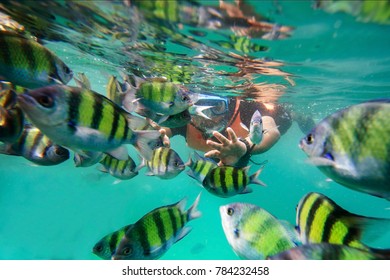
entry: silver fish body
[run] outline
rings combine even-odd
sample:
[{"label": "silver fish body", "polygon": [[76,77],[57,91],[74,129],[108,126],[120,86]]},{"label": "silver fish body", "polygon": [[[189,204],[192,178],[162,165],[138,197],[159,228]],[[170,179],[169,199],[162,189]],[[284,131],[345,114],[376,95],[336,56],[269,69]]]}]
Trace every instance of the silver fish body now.
[{"label": "silver fish body", "polygon": [[242,258],[247,259],[264,259],[268,257],[292,248],[300,244],[299,238],[292,225],[279,220],[264,209],[253,204],[241,203],[232,203],[220,207],[220,214],[222,222],[222,226],[226,237],[230,245],[236,254]]},{"label": "silver fish body", "polygon": [[127,153],[124,153],[123,144],[133,144],[143,156],[149,159],[151,158],[152,151],[148,145],[149,141],[156,140],[161,134],[157,131],[135,131],[131,129],[131,120],[129,115],[122,109],[107,98],[91,90],[61,85],[55,85],[33,90],[18,96],[18,100],[22,109],[27,115],[33,124],[39,128],[42,132],[55,142],[76,151],[80,150],[106,152],[119,159],[127,159]]},{"label": "silver fish body", "polygon": [[383,198],[390,199],[390,99],[386,99],[358,104],[337,112],[327,117],[319,123],[308,135],[301,140],[299,146],[309,157],[309,161],[314,164],[326,175],[338,183],[349,188]]},{"label": "silver fish body", "polygon": [[264,132],[263,129],[263,125],[261,113],[257,110],[256,110],[252,116],[249,129],[249,137],[252,143],[255,144],[259,144],[262,140]]},{"label": "silver fish body", "polygon": [[69,151],[65,148],[56,144],[50,139],[46,136],[37,128],[30,125],[25,125],[21,134],[19,138],[13,143],[5,144],[0,146],[0,153],[12,155],[21,156],[34,163],[40,165],[47,166],[56,165],[61,163],[65,161],[69,158]]},{"label": "silver fish body", "polygon": [[186,236],[190,232],[191,228],[187,226],[188,222],[201,216],[197,208],[200,199],[200,195],[198,195],[191,207],[187,210],[184,209],[186,200],[184,199],[175,204],[159,207],[147,213],[129,228],[119,243],[111,259],[118,260],[141,259],[158,259],[177,242]]}]

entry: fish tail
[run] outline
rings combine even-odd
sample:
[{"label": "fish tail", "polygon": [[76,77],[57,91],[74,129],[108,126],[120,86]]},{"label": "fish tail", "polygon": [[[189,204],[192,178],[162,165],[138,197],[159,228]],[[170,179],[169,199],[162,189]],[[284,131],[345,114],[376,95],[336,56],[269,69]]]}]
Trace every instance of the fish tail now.
[{"label": "fish tail", "polygon": [[193,204],[187,211],[187,221],[189,221],[197,218],[201,216],[201,213],[197,208],[200,198],[201,194],[200,192]]},{"label": "fish tail", "polygon": [[264,186],[268,186],[263,182],[257,177],[261,174],[261,173],[265,166],[264,164],[257,172],[250,176],[250,183],[255,184],[261,185]]},{"label": "fish tail", "polygon": [[133,137],[132,142],[134,146],[147,161],[150,161],[152,158],[153,151],[149,146],[148,144],[152,141],[156,141],[160,136],[161,135],[159,131],[155,130],[146,130],[144,131],[132,131],[134,132],[134,136]]}]

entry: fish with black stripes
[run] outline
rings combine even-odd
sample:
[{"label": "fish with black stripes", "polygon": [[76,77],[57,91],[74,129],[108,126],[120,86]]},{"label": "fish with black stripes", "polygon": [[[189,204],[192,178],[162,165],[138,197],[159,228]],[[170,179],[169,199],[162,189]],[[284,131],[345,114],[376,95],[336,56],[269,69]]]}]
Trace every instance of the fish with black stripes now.
[{"label": "fish with black stripes", "polygon": [[296,220],[297,229],[303,244],[312,243],[326,243],[339,244],[361,249],[368,250],[367,242],[372,242],[383,234],[390,231],[390,219],[368,217],[355,214],[344,209],[325,195],[316,192],[312,192],[305,195],[299,202],[297,207]]},{"label": "fish with black stripes", "polygon": [[243,259],[263,259],[295,247],[301,244],[299,237],[293,225],[285,221],[278,219],[263,208],[249,203],[231,203],[221,206],[219,209],[223,229],[228,242],[236,254]]},{"label": "fish with black stripes", "polygon": [[154,141],[162,135],[157,130],[139,131],[132,130],[131,126],[135,124],[139,119],[143,122],[141,118],[132,116],[110,100],[104,96],[90,90],[86,89],[61,85],[54,85],[32,90],[18,96],[18,100],[21,108],[35,126],[56,143],[78,152],[83,150],[104,152],[118,159],[125,160],[128,158],[128,152],[124,144],[132,144],[146,159],[151,159],[152,151],[148,145],[150,141]]},{"label": "fish with black stripes", "polygon": [[375,100],[351,106],[345,109],[335,112],[318,123],[316,127],[305,137],[300,142],[299,146],[308,156],[310,162],[318,167],[324,174],[338,183],[351,189],[390,200],[390,99],[385,99],[381,100]]},{"label": "fish with black stripes", "polygon": [[0,32],[0,76],[1,78],[14,84],[29,88],[37,88],[53,84],[66,84],[73,78],[73,72],[60,58],[47,48],[32,39],[29,39],[13,32],[3,32]]},{"label": "fish with black stripes", "polygon": [[175,177],[181,173],[185,169],[185,165],[184,163],[176,151],[170,148],[164,147],[159,147],[154,149],[151,160],[149,161],[143,158],[138,168],[138,170],[145,166],[149,169],[144,175],[151,176],[156,176],[162,179],[171,179]]},{"label": "fish with black stripes", "polygon": [[278,254],[269,257],[266,259],[273,260],[390,260],[390,249],[372,249],[366,250],[350,247],[345,245],[325,243],[321,243],[315,244],[311,243],[292,248]]},{"label": "fish with black stripes", "polygon": [[194,157],[195,157],[194,161],[191,156],[185,166],[189,166],[190,170],[187,171],[187,174],[202,184],[207,175],[210,171],[218,166],[218,165],[214,160],[200,156],[198,153],[194,152]]},{"label": "fish with black stripes", "polygon": [[68,149],[56,144],[39,130],[39,129],[29,124],[25,124],[22,132],[19,138],[15,142],[11,143],[4,143],[0,145],[0,153],[10,155],[21,156],[30,161],[38,165],[48,166],[55,165],[59,164],[65,161],[69,158],[69,153]]},{"label": "fish with black stripes", "polygon": [[112,257],[115,260],[128,260],[132,259],[136,260],[157,259],[161,257],[166,252],[177,242],[183,238],[189,233],[191,229],[186,223],[201,216],[201,212],[197,209],[200,198],[200,193],[190,208],[185,211],[186,198],[174,204],[157,208],[146,214],[135,223],[126,232],[116,249]]},{"label": "fish with black stripes", "polygon": [[101,165],[99,169],[100,171],[108,173],[112,176],[121,180],[128,180],[138,175],[138,169],[133,159],[132,159],[129,155],[127,160],[120,160],[113,157],[109,155],[105,155],[101,161],[100,162]]},{"label": "fish with black stripes", "polygon": [[210,170],[204,179],[202,184],[205,189],[209,192],[217,196],[227,198],[239,194],[244,194],[252,192],[252,189],[247,185],[251,184],[255,184],[265,186],[267,185],[258,178],[264,167],[263,166],[257,171],[253,174],[249,176],[248,174],[249,166],[242,168],[231,166],[218,166],[215,168]]},{"label": "fish with black stripes", "polygon": [[167,120],[169,116],[181,113],[193,105],[193,101],[191,99],[189,90],[182,85],[177,83],[171,82],[158,78],[155,78],[143,81],[134,89],[126,92],[123,105],[129,112],[135,112],[143,116],[162,123],[162,122]]},{"label": "fish with black stripes", "polygon": [[17,140],[21,134],[23,129],[24,123],[24,115],[22,111],[16,103],[17,101],[17,94],[12,90],[5,90],[0,92],[0,141],[4,142],[11,143]]},{"label": "fish with black stripes", "polygon": [[94,254],[101,258],[105,260],[110,260],[120,242],[124,236],[127,230],[134,226],[131,224],[123,227],[113,232],[108,234],[101,239],[94,245],[93,250],[92,250]]}]

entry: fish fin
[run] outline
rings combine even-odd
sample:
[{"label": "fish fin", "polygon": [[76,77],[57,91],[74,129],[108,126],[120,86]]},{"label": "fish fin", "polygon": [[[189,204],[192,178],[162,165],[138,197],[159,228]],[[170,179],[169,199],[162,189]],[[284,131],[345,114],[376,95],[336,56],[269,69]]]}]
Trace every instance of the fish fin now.
[{"label": "fish fin", "polygon": [[298,231],[296,226],[293,225],[289,222],[285,220],[279,220],[279,221],[286,230],[289,237],[296,246],[298,246],[302,244],[301,240],[300,239]]},{"label": "fish fin", "polygon": [[247,186],[248,187],[246,187],[239,193],[241,194],[245,194],[253,192],[252,188],[251,188]]},{"label": "fish fin", "polygon": [[52,75],[49,75],[49,80],[50,80],[56,83],[57,84],[64,84],[61,80],[56,77]]},{"label": "fish fin", "polygon": [[98,170],[105,173],[108,173],[109,171],[105,166],[101,165],[97,167]]},{"label": "fish fin", "polygon": [[258,177],[261,173],[265,166],[264,164],[259,170],[252,175],[251,174],[249,182],[253,184],[259,184],[257,185],[268,186],[265,183],[261,181]]},{"label": "fish fin", "polygon": [[138,155],[140,159],[140,161],[139,165],[135,167],[134,172],[134,173],[138,173],[141,169],[147,165],[147,161],[142,157]]},{"label": "fish fin", "polygon": [[319,157],[312,157],[307,159],[307,162],[316,166],[333,166],[333,167],[337,164],[332,160],[327,158]]},{"label": "fish fin", "polygon": [[185,206],[187,202],[187,197],[184,197],[184,198],[180,200],[180,201],[175,204],[175,207],[179,208],[180,211],[183,212],[185,211]]},{"label": "fish fin", "polygon": [[175,239],[174,243],[178,242],[179,241],[187,235],[192,229],[191,227],[187,226],[183,228]]},{"label": "fish fin", "polygon": [[189,221],[197,218],[201,216],[201,212],[197,209],[197,207],[199,203],[201,195],[201,193],[200,192],[192,205],[187,211],[187,220]]},{"label": "fish fin", "polygon": [[154,141],[156,141],[161,135],[159,131],[156,130],[134,131],[133,130],[134,136],[131,142],[134,146],[147,161],[151,161],[153,152],[152,149],[148,146],[149,142]]},{"label": "fish fin", "polygon": [[148,170],[150,171],[146,171],[145,174],[147,176],[155,176],[155,175],[152,171]]},{"label": "fish fin", "polygon": [[104,152],[111,156],[119,160],[127,160],[128,158],[129,157],[127,148],[123,145],[121,145],[115,149],[108,151]]},{"label": "fish fin", "polygon": [[[385,233],[390,232],[390,219],[378,218],[369,217],[357,215],[349,212],[345,210],[347,214],[342,217],[343,220],[351,229],[359,231],[361,234],[360,240],[365,244],[369,244],[381,238]],[[386,246],[390,246],[387,243]]]},{"label": "fish fin", "polygon": [[245,130],[248,132],[251,131],[249,129],[244,123],[240,122],[240,126]]},{"label": "fish fin", "polygon": [[157,122],[159,125],[166,121],[171,116],[169,115],[163,115],[160,117],[159,118]]},{"label": "fish fin", "polygon": [[188,170],[186,171],[187,175],[196,180],[199,181],[199,179],[198,179],[193,171],[194,170],[189,169],[191,170]]},{"label": "fish fin", "polygon": [[127,114],[126,117],[129,122],[129,127],[133,130],[143,130],[141,129],[146,128],[149,126],[149,122],[147,119],[137,116],[129,114]]},{"label": "fish fin", "polygon": [[203,111],[214,107],[215,106],[202,106],[194,105],[193,105],[191,110],[190,108],[190,111],[197,115],[206,119],[210,120],[212,118],[210,118],[206,115],[203,113]]},{"label": "fish fin", "polygon": [[124,181],[121,181],[123,180],[117,179],[111,184],[116,185],[120,183]]}]

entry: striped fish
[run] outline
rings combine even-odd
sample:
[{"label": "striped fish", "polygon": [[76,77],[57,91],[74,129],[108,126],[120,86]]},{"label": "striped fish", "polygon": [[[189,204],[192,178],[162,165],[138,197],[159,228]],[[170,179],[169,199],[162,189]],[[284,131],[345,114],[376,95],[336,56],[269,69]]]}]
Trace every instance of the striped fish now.
[{"label": "striped fish", "polygon": [[11,143],[17,140],[22,132],[24,123],[24,115],[20,108],[16,105],[17,97],[16,93],[12,90],[6,90],[0,92],[0,141],[4,142]]},{"label": "striped fish", "polygon": [[65,63],[52,52],[34,40],[25,38],[15,33],[9,32],[0,32],[0,77],[16,85],[19,85],[28,88],[36,88],[58,83],[66,84],[71,80],[73,73]]},{"label": "striped fish", "polygon": [[390,200],[390,99],[384,99],[358,104],[337,112],[329,116],[323,120],[304,138],[300,142],[300,147],[309,157],[310,162],[314,164],[326,175],[338,183],[352,189]]},{"label": "striped fish", "polygon": [[184,111],[193,105],[187,89],[182,85],[175,83],[166,81],[162,79],[155,78],[141,82],[137,89],[126,93],[126,97],[124,99],[124,107],[130,112],[134,111],[143,116],[150,118],[155,121],[163,121],[167,119],[161,120],[161,116],[167,116],[178,114]]},{"label": "striped fish", "polygon": [[150,176],[156,176],[163,179],[170,179],[175,177],[181,173],[185,168],[185,164],[177,153],[177,152],[170,148],[164,147],[158,147],[153,150],[152,160],[148,161],[143,159],[138,169],[142,168],[144,166],[148,166],[149,171],[144,174]]},{"label": "striped fish", "polygon": [[201,216],[201,214],[197,209],[200,197],[200,193],[192,205],[186,212],[184,209],[186,200],[184,199],[175,204],[161,207],[153,210],[145,215],[134,224],[130,229],[126,231],[125,235],[119,243],[112,259],[116,260],[135,259],[158,259],[175,243],[182,239],[190,232],[191,228],[185,225],[190,221]]},{"label": "striped fish", "polygon": [[270,257],[267,259],[274,260],[390,260],[390,249],[376,249],[364,250],[343,245],[326,243],[320,243],[318,244],[307,244],[297,247],[295,247],[286,251]]},{"label": "striped fish", "polygon": [[47,166],[59,164],[65,161],[69,158],[69,151],[65,148],[61,146],[55,144],[47,137],[37,128],[30,125],[26,124],[23,129],[22,133],[16,142],[8,144],[0,145],[0,153],[11,155],[22,156],[28,160],[36,164],[41,165]]},{"label": "striped fish", "polygon": [[170,22],[176,22],[180,21],[179,14],[180,3],[176,0],[160,0],[152,1],[134,0],[136,1],[131,1],[132,5],[136,6],[144,13],[146,17],[152,20],[158,19]]},{"label": "striped fish", "polygon": [[215,195],[222,197],[229,197],[233,196],[237,194],[243,194],[252,192],[252,189],[247,186],[250,184],[255,184],[265,186],[267,186],[258,178],[264,167],[263,165],[257,172],[250,176],[248,174],[249,166],[243,168],[239,168],[231,166],[219,166],[209,171],[203,181],[203,185],[206,190]]},{"label": "striped fish", "polygon": [[245,259],[264,259],[268,257],[292,248],[300,244],[298,236],[293,226],[285,221],[281,221],[262,208],[255,205],[244,203],[232,203],[220,207],[219,209],[222,222],[222,226],[226,237],[231,247],[238,256]]},{"label": "striped fish", "polygon": [[75,167],[88,167],[96,164],[102,160],[105,156],[106,155],[102,152],[96,151],[82,151],[79,153],[74,153],[74,159]]},{"label": "striped fish", "polygon": [[267,51],[268,47],[257,44],[253,42],[252,41],[248,36],[242,36],[230,35],[229,38],[230,41],[222,41],[216,42],[220,47],[226,48],[230,50],[235,50],[241,52],[245,54],[256,52]]},{"label": "striped fish", "polygon": [[120,242],[125,235],[126,231],[130,229],[130,228],[134,226],[132,224],[123,227],[118,230],[106,235],[102,239],[97,242],[93,248],[93,253],[99,257],[105,260],[110,260]]},{"label": "striped fish", "polygon": [[351,213],[337,205],[334,201],[319,193],[312,192],[304,196],[300,201],[297,208],[296,220],[297,228],[301,237],[302,243],[325,243],[339,244],[361,249],[369,250],[369,247],[362,240],[371,241],[379,236],[383,232],[390,230],[390,220],[386,219],[375,218],[362,216]]},{"label": "striped fish", "polygon": [[138,170],[135,163],[133,159],[132,159],[129,155],[127,160],[119,160],[109,155],[105,155],[105,156],[100,162],[101,166],[100,170],[103,172],[107,172],[114,177],[119,179],[122,180],[127,180],[132,178],[138,175]]},{"label": "striped fish", "polygon": [[38,127],[41,131],[56,143],[69,148],[77,152],[81,150],[105,152],[118,159],[125,160],[128,158],[127,150],[122,144],[132,144],[146,159],[151,159],[152,151],[148,145],[149,141],[155,140],[160,137],[159,131],[134,131],[130,127],[141,118],[134,118],[107,98],[97,93],[90,90],[62,85],[55,85],[33,90],[18,96],[19,103],[22,109],[27,115],[33,124]]},{"label": "striped fish", "polygon": [[187,174],[191,177],[197,180],[198,180],[202,185],[205,178],[210,171],[218,166],[216,162],[211,159],[203,157],[201,157],[198,153],[194,152],[195,160],[194,162],[190,156],[190,160],[185,164],[191,168],[187,172]]}]

